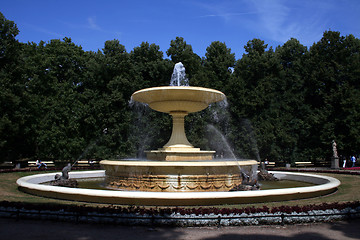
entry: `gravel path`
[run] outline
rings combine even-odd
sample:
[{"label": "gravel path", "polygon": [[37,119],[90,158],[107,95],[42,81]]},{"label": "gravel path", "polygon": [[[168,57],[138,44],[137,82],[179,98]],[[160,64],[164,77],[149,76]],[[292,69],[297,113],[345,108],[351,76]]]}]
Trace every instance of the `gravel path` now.
[{"label": "gravel path", "polygon": [[0,218],[0,240],[23,240],[25,239],[30,240],[37,239],[44,240],[48,239],[53,240],[93,240],[98,239],[102,240],[125,239],[145,240],[148,239],[180,239],[193,240],[197,239],[208,240],[220,239],[225,240],[235,239],[239,240],[244,239],[269,240],[273,239],[286,240],[311,240],[309,239],[324,240],[332,239],[341,240],[360,239],[360,219],[330,223],[323,223],[300,225],[274,226],[252,226],[230,227],[223,227],[219,228],[215,227],[189,228],[154,228],[135,226],[120,226],[97,224],[77,224],[62,222],[23,220],[17,221],[13,219],[6,219]]}]

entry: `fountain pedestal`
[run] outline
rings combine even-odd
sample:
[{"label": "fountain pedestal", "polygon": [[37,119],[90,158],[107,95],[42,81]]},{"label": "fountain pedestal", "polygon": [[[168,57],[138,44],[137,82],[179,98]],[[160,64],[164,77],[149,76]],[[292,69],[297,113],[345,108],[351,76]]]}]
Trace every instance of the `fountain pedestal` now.
[{"label": "fountain pedestal", "polygon": [[200,111],[208,107],[209,104],[224,100],[225,96],[222,92],[212,89],[198,87],[182,86],[168,86],[166,87],[158,87],[139,90],[132,95],[132,99],[136,101],[148,104],[149,107],[157,111],[167,113],[171,115],[173,120],[172,134],[167,144],[166,144],[161,148],[156,150],[146,151],[147,159],[159,161],[189,161],[212,160],[215,151],[204,151],[194,147],[188,140],[185,133],[184,122],[184,117],[190,113]]},{"label": "fountain pedestal", "polygon": [[185,133],[184,124],[184,118],[187,114],[187,112],[181,111],[173,111],[169,113],[172,116],[173,122],[172,134],[167,144],[165,144],[163,148],[159,148],[158,150],[145,151],[147,156],[147,160],[166,161],[189,161],[208,160],[212,160],[215,153],[215,151],[204,151],[199,148],[194,148],[192,144],[188,140]]}]

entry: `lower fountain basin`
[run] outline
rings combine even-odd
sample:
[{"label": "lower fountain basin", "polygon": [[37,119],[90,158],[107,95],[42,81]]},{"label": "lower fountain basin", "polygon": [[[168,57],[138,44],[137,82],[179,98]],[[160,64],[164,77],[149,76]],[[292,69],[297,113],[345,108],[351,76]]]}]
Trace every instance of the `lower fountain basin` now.
[{"label": "lower fountain basin", "polygon": [[[280,179],[293,180],[307,182],[317,184],[316,186],[266,190],[250,191],[214,192],[155,192],[133,191],[121,191],[101,190],[76,188],[58,187],[41,184],[53,180],[56,173],[39,174],[23,177],[17,180],[18,188],[25,192],[46,197],[70,200],[89,202],[115,204],[137,205],[156,206],[186,206],[236,204],[278,201],[316,197],[328,194],[334,192],[340,184],[340,181],[332,177],[310,174],[286,172],[270,172]],[[99,170],[97,171],[70,172],[70,178],[88,178],[105,177],[105,170]]]},{"label": "lower fountain basin", "polygon": [[124,160],[118,161],[104,160],[99,163],[106,171],[106,185],[110,188],[122,190],[150,191],[153,192],[190,192],[213,191],[228,191],[241,184],[243,179],[242,172],[251,175],[257,171],[257,161],[253,160],[241,161],[154,161],[128,161]]}]

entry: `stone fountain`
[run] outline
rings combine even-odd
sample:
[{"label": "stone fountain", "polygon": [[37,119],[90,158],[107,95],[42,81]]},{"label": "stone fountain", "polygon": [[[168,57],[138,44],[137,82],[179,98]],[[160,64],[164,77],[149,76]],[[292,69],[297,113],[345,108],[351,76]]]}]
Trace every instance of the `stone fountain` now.
[{"label": "stone fountain", "polygon": [[182,192],[193,191],[228,191],[241,184],[244,171],[250,176],[257,171],[257,162],[253,160],[239,161],[235,159],[230,161],[224,161],[212,160],[216,151],[207,151],[194,147],[188,140],[185,133],[184,123],[184,119],[188,114],[204,110],[211,104],[224,100],[226,98],[224,94],[217,90],[207,88],[186,86],[180,86],[180,82],[185,82],[184,68],[181,63],[175,65],[173,76],[171,81],[173,86],[158,87],[143,89],[133,93],[131,100],[147,104],[151,109],[171,115],[173,122],[172,133],[170,139],[163,147],[156,150],[146,151],[147,161],[128,161],[124,160],[116,161],[105,160],[100,162],[101,166],[106,170],[106,183],[109,188],[123,189],[125,190]]},{"label": "stone fountain", "polygon": [[[340,184],[338,180],[330,177],[300,173],[280,172],[273,172],[276,178],[314,183],[315,186],[306,187],[251,191],[229,191],[236,189],[251,176],[256,175],[257,162],[253,160],[230,160],[226,161],[213,159],[214,151],[204,151],[194,147],[187,139],[184,128],[184,118],[187,114],[203,110],[210,104],[223,100],[226,95],[216,90],[198,87],[182,86],[178,78],[174,86],[150,88],[138,91],[133,94],[133,100],[145,103],[154,110],[170,114],[173,118],[173,130],[169,142],[159,149],[147,151],[147,160],[136,161],[122,160],[101,160],[102,167],[106,170],[78,172],[69,172],[69,179],[93,179],[105,177],[107,187],[122,191],[103,190],[83,188],[75,188],[52,186],[46,184],[54,179],[55,173],[38,174],[22,177],[17,180],[17,184],[22,191],[40,196],[80,201],[103,203],[135,205],[167,206],[234,204],[287,200],[320,196],[334,192]],[[180,77],[186,84],[185,73],[182,64],[176,64],[173,76]]]}]

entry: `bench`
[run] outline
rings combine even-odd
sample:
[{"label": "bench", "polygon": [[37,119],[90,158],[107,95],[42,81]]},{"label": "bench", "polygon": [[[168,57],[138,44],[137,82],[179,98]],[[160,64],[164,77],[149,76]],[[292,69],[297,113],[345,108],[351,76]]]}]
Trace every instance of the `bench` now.
[{"label": "bench", "polygon": [[[91,166],[88,160],[80,160],[74,165],[77,166]],[[43,164],[44,162],[47,166],[48,167],[55,167],[55,165],[54,161],[42,161]],[[28,166],[31,167],[37,167],[36,165],[36,161],[28,161]],[[91,165],[95,166],[99,164],[99,161],[93,161],[93,164]],[[63,166],[64,165],[65,166],[68,162],[64,162]]]},{"label": "bench", "polygon": [[314,165],[312,162],[295,162],[295,166],[298,167],[315,166]]},{"label": "bench", "polygon": [[[42,161],[42,163],[46,164],[47,167],[54,167],[55,165],[53,161]],[[28,166],[31,167],[37,167],[36,162],[37,161],[28,161]]]},{"label": "bench", "polygon": [[[265,166],[268,167],[275,167],[275,162],[267,162],[269,163]],[[258,164],[259,168],[260,166],[260,161]]]},{"label": "bench", "polygon": [[99,165],[99,161],[93,160],[92,159],[92,164],[90,164],[88,160],[80,160],[74,165],[77,166],[95,166]]}]

